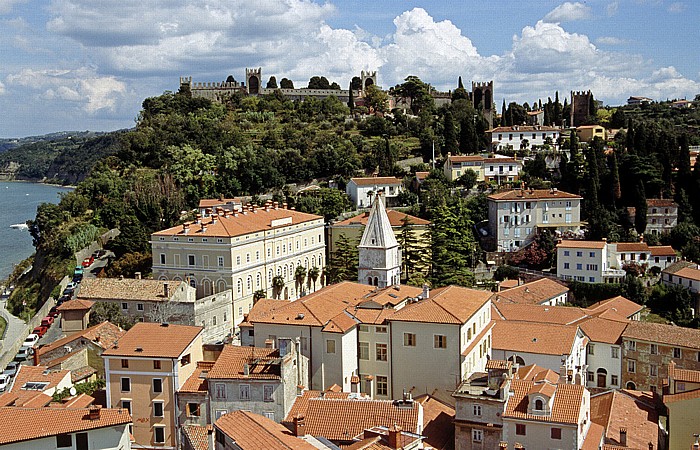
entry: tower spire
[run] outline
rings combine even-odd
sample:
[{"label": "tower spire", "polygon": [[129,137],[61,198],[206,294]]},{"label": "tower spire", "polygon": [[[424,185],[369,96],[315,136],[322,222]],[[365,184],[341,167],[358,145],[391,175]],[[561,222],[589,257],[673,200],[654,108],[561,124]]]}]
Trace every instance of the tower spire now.
[{"label": "tower spire", "polygon": [[373,201],[369,214],[368,221],[362,236],[359,247],[358,282],[383,287],[400,284],[401,251],[395,236],[384,205],[382,192],[377,192]]}]

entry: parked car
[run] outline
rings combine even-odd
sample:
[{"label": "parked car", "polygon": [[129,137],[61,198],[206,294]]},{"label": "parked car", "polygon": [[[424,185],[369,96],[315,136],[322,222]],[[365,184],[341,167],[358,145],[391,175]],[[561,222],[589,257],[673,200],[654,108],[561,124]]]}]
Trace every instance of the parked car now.
[{"label": "parked car", "polygon": [[65,288],[62,294],[62,295],[68,297],[68,299],[71,299],[74,292],[74,289],[70,288]]},{"label": "parked car", "polygon": [[48,315],[42,319],[41,324],[42,326],[46,326],[48,329],[54,322],[54,317]]},{"label": "parked car", "polygon": [[59,313],[57,310],[57,306],[55,306],[51,308],[48,314],[50,316],[54,318],[54,319],[58,317]]},{"label": "parked car", "polygon": [[40,337],[36,334],[29,334],[25,339],[22,345],[22,347],[34,347],[37,343]]},{"label": "parked car", "polygon": [[16,374],[18,370],[19,364],[18,362],[13,361],[9,363],[8,363],[6,367],[3,372],[4,375],[8,375],[12,377],[14,377]]},{"label": "parked car", "polygon": [[27,347],[21,347],[17,353],[14,359],[16,361],[23,361],[25,360],[33,354],[33,348]]},{"label": "parked car", "polygon": [[72,282],[78,284],[82,281],[83,277],[83,275],[81,274],[79,275],[74,275],[72,279]]},{"label": "parked car", "polygon": [[74,268],[74,276],[76,275],[80,275],[82,276],[84,272],[83,267],[80,265],[79,265]]},{"label": "parked car", "polygon": [[32,333],[36,334],[40,337],[41,337],[48,331],[48,327],[41,325],[39,325],[33,329]]},{"label": "parked car", "polygon": [[11,376],[6,374],[0,374],[0,393],[5,392],[8,388],[11,380]]},{"label": "parked car", "polygon": [[78,283],[72,281],[67,284],[66,289],[76,290],[74,289],[77,287]]},{"label": "parked car", "polygon": [[108,252],[104,249],[99,249],[93,253],[93,256],[97,259],[104,257],[107,253]]},{"label": "parked car", "polygon": [[89,267],[90,266],[94,263],[94,256],[91,255],[90,257],[84,259],[82,263],[82,267],[85,268]]},{"label": "parked car", "polygon": [[71,299],[71,296],[69,295],[62,295],[57,301],[57,306],[59,306],[63,303]]}]

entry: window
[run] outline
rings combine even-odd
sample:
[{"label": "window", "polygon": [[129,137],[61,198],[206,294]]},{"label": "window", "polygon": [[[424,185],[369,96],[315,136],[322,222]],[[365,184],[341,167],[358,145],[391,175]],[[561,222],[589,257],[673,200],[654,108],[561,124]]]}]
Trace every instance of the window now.
[{"label": "window", "polygon": [[153,368],[156,369],[161,369],[161,361],[159,360],[154,360],[153,363]]},{"label": "window", "polygon": [[632,351],[636,351],[636,341],[629,341],[628,340],[627,345],[628,350]]},{"label": "window", "polygon": [[121,367],[123,368],[127,368],[129,367],[129,363],[128,359],[121,359]]},{"label": "window", "polygon": [[326,353],[333,354],[336,352],[336,348],[335,344],[336,344],[335,340],[329,339],[327,340],[326,341]]},{"label": "window", "polygon": [[561,440],[562,430],[561,428],[551,428],[551,439]]},{"label": "window", "polygon": [[388,380],[386,376],[377,376],[376,381],[377,381],[376,388],[376,392],[378,396],[387,396],[388,394]]},{"label": "window", "polygon": [[181,360],[181,366],[183,366],[188,365],[191,361],[191,355],[189,354],[185,355],[184,355]]},{"label": "window", "polygon": [[526,425],[524,424],[516,424],[516,435],[526,435]]},{"label": "window", "polygon": [[197,403],[188,403],[187,406],[187,416],[190,417],[199,417],[200,415],[200,405]]},{"label": "window", "polygon": [[447,343],[446,336],[442,335],[434,335],[434,348],[443,348],[443,349],[447,347]]},{"label": "window", "polygon": [[649,366],[649,375],[652,376],[658,376],[658,370],[657,366],[652,364],[652,365]]},{"label": "window", "polygon": [[218,399],[226,399],[227,396],[226,391],[226,385],[223,383],[216,383],[215,386],[215,398]]},{"label": "window", "polygon": [[367,342],[359,342],[358,347],[358,356],[360,360],[369,360],[369,343]]},{"label": "window", "polygon": [[387,327],[385,326],[377,326],[375,329],[376,332],[379,333],[386,333],[387,331]]},{"label": "window", "polygon": [[360,332],[369,332],[369,327],[366,325],[359,325],[358,328]]},{"label": "window", "polygon": [[128,308],[128,303],[124,302],[123,303],[122,301],[121,306],[123,310],[127,310]]},{"label": "window", "polygon": [[570,256],[570,252],[569,250],[565,250],[564,252],[564,256]]},{"label": "window", "polygon": [[121,391],[124,392],[130,392],[130,378],[126,377],[122,377],[121,380]]},{"label": "window", "polygon": [[162,393],[163,391],[163,380],[159,378],[155,378],[152,380],[153,388],[153,392],[156,393]]},{"label": "window", "polygon": [[376,346],[376,360],[379,361],[387,361],[387,344],[377,343]]},{"label": "window", "polygon": [[542,411],[544,408],[544,402],[540,399],[536,399],[534,403],[534,409],[537,411]]},{"label": "window", "polygon": [[161,401],[154,401],[153,404],[153,416],[156,417],[163,417],[164,415],[163,406],[163,402]]},{"label": "window", "polygon": [[595,373],[591,371],[587,371],[587,380],[588,382],[592,382],[595,381],[594,374]]},{"label": "window", "polygon": [[650,353],[654,355],[658,354],[658,345],[656,344],[650,344]]},{"label": "window", "polygon": [[576,270],[582,270],[582,265],[581,263],[577,263],[576,266]]},{"label": "window", "polygon": [[632,373],[636,372],[636,361],[634,360],[628,360],[628,362],[627,366],[628,372]]},{"label": "window", "polygon": [[473,406],[473,415],[476,416],[481,416],[482,414],[482,409],[481,405],[476,404],[474,405]]},{"label": "window", "polygon": [[611,375],[611,384],[615,386],[619,385],[618,375]]},{"label": "window", "polygon": [[416,335],[412,333],[404,333],[404,346],[416,347]]},{"label": "window", "polygon": [[270,402],[274,401],[273,397],[274,387],[273,385],[264,385],[263,388],[263,400],[266,402]]},{"label": "window", "polygon": [[679,348],[673,348],[673,358],[681,358],[681,349]]},{"label": "window", "polygon": [[142,303],[137,303],[137,310],[140,311],[144,311],[144,304]]},{"label": "window", "polygon": [[218,256],[217,259],[217,266],[220,267],[224,267],[224,257],[222,256]]},{"label": "window", "polygon": [[619,348],[617,347],[611,347],[611,358],[615,359],[619,359]]},{"label": "window", "polygon": [[564,269],[570,269],[570,263],[566,262],[564,264]]},{"label": "window", "polygon": [[121,400],[121,407],[129,412],[130,415],[131,413],[131,407],[132,403],[131,400]]},{"label": "window", "polygon": [[589,343],[588,348],[587,354],[591,355],[595,355],[594,350],[595,347],[593,343]]},{"label": "window", "polygon": [[250,385],[246,384],[240,384],[239,387],[239,400],[246,400],[244,401],[250,400]]},{"label": "window", "polygon": [[56,447],[59,448],[73,447],[72,440],[72,435],[68,434],[62,434],[56,436]]},{"label": "window", "polygon": [[194,266],[195,264],[195,255],[188,255],[188,265],[190,266]]},{"label": "window", "polygon": [[227,413],[229,411],[226,409],[216,409],[215,412],[215,419],[217,420]]},{"label": "window", "polygon": [[577,251],[576,254],[577,257],[581,257],[583,256],[583,252],[581,251]]},{"label": "window", "polygon": [[483,431],[479,429],[472,429],[472,441],[475,442],[482,442],[483,438]]},{"label": "window", "polygon": [[155,426],[154,429],[154,442],[157,443],[164,443],[165,441],[165,428],[161,426]]},{"label": "window", "polygon": [[160,263],[161,265],[165,265],[166,263],[166,255],[161,253],[160,256]]}]

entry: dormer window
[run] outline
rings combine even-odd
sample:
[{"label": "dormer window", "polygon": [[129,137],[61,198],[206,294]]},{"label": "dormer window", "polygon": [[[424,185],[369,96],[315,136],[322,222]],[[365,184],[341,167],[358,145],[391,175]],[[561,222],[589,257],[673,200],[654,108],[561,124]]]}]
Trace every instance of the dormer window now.
[{"label": "dormer window", "polygon": [[534,403],[534,409],[537,411],[543,411],[544,407],[544,402],[540,399],[536,399]]}]

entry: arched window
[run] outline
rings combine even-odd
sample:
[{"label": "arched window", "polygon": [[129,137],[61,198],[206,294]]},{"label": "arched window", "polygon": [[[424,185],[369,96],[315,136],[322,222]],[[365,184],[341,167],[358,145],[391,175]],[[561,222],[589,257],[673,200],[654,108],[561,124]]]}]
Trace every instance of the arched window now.
[{"label": "arched window", "polygon": [[626,384],[626,389],[631,390],[636,390],[636,386],[634,382],[630,381]]},{"label": "arched window", "polygon": [[522,357],[518,356],[515,357],[515,361],[513,356],[512,356],[508,358],[508,361],[514,362],[519,365],[524,367],[525,363]]},{"label": "arched window", "polygon": [[212,294],[212,284],[210,280],[206,279],[202,280],[202,286],[203,294],[204,296],[208,296]]},{"label": "arched window", "polygon": [[309,261],[308,257],[306,258],[305,259],[304,267],[308,270],[309,268]]},{"label": "arched window", "polygon": [[258,272],[256,275],[256,288],[260,288],[261,284],[261,274]]},{"label": "arched window", "polygon": [[272,285],[273,271],[271,268],[268,273],[268,278],[267,282],[268,286],[270,286]]},{"label": "arched window", "polygon": [[375,277],[374,280],[374,286],[378,286],[378,277]]},{"label": "arched window", "polygon": [[240,296],[242,293],[242,288],[243,284],[241,279],[239,278],[237,281],[237,292]]},{"label": "arched window", "polygon": [[246,263],[250,263],[250,253],[246,253]]},{"label": "arched window", "polygon": [[248,293],[251,293],[252,291],[252,276],[249,275],[247,278],[247,284],[246,288]]},{"label": "arched window", "polygon": [[315,255],[313,256],[312,257],[312,267],[316,267],[316,259]]},{"label": "arched window", "polygon": [[285,265],[283,269],[283,276],[286,281],[287,278],[287,266]]},{"label": "arched window", "polygon": [[217,283],[217,294],[226,290],[226,282],[223,280],[219,280]]},{"label": "arched window", "polygon": [[367,284],[371,286],[372,284],[373,286],[373,280],[371,276],[369,278],[368,276]]},{"label": "arched window", "polygon": [[189,283],[191,287],[196,288],[197,286],[197,282],[195,278],[194,277],[190,277],[189,279]]},{"label": "arched window", "polygon": [[544,408],[544,404],[542,400],[541,399],[537,399],[535,400],[534,409],[537,411],[542,411]]}]

